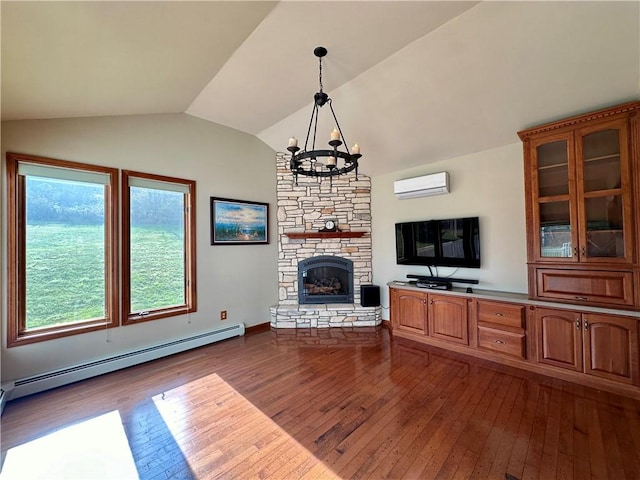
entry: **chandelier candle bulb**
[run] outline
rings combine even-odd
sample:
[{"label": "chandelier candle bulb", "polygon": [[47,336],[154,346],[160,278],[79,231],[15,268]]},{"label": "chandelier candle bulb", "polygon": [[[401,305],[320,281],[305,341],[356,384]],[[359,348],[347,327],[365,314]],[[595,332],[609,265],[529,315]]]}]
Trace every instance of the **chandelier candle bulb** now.
[{"label": "chandelier candle bulb", "polygon": [[354,144],[351,150],[351,153],[354,154],[360,154],[360,148],[358,144]]},{"label": "chandelier candle bulb", "polygon": [[335,157],[331,156],[327,158],[327,166],[336,166],[336,164],[337,162]]},{"label": "chandelier candle bulb", "polygon": [[333,140],[340,140],[340,133],[335,127],[331,133],[331,135],[330,139]]},{"label": "chandelier candle bulb", "polygon": [[297,147],[298,143],[298,142],[297,138],[293,137],[290,137],[289,139],[288,146],[291,147]]}]

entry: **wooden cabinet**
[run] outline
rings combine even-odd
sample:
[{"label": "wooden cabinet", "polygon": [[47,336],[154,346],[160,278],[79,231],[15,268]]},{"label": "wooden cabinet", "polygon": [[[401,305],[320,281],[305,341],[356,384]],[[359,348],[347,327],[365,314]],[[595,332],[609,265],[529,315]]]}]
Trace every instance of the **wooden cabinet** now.
[{"label": "wooden cabinet", "polygon": [[[530,297],[535,298],[600,306],[624,305],[640,309],[640,301],[635,290],[638,286],[638,219],[635,213],[638,186],[634,180],[638,173],[638,153],[640,138],[638,118],[640,101],[622,105],[519,132],[524,147],[526,206]],[[615,283],[616,293],[608,295],[608,286]],[[547,288],[549,278],[554,282],[554,288]]]},{"label": "wooden cabinet", "polygon": [[393,337],[400,337],[470,355],[611,391],[640,398],[640,315],[629,311],[619,315],[590,311],[595,309],[552,308],[522,296],[519,301],[511,295],[505,295],[503,300],[497,291],[487,299],[477,293],[424,291],[411,286],[397,286],[390,284],[390,308]]},{"label": "wooden cabinet", "polygon": [[568,310],[537,308],[535,315],[537,338],[537,362],[633,385],[640,385],[640,354],[638,348],[638,319],[618,316],[592,313],[582,313]]},{"label": "wooden cabinet", "polygon": [[395,330],[424,335],[427,333],[427,316],[428,312],[427,303],[427,293],[398,289],[391,289],[390,293],[391,309],[390,307],[392,327]]},{"label": "wooden cabinet", "polygon": [[467,345],[469,341],[468,328],[467,300],[465,298],[419,292],[410,290],[391,289],[391,315],[392,327],[400,331],[429,336],[436,339]]},{"label": "wooden cabinet", "polygon": [[477,338],[478,348],[503,355],[522,359],[526,359],[525,323],[524,306],[515,304],[484,300],[477,300],[477,325],[478,333]]},{"label": "wooden cabinet", "polygon": [[428,333],[431,337],[451,342],[467,345],[469,344],[468,326],[467,299],[462,297],[456,297],[434,294],[429,294],[428,303]]}]

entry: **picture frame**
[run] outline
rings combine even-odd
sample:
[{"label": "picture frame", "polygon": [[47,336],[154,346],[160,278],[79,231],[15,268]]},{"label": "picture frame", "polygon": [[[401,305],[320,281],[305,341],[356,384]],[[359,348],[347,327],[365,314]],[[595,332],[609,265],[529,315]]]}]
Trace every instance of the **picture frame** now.
[{"label": "picture frame", "polygon": [[269,204],[265,203],[216,197],[210,197],[211,245],[244,245],[269,244]]}]

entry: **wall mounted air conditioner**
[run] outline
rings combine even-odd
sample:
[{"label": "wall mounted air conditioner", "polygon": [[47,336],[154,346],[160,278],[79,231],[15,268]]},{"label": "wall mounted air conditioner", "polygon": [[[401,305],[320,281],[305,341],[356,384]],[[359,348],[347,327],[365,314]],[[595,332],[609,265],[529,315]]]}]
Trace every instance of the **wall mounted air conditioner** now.
[{"label": "wall mounted air conditioner", "polygon": [[449,177],[447,172],[432,174],[418,177],[395,181],[394,184],[394,192],[397,198],[401,199],[405,199],[426,196],[437,195],[449,193]]}]

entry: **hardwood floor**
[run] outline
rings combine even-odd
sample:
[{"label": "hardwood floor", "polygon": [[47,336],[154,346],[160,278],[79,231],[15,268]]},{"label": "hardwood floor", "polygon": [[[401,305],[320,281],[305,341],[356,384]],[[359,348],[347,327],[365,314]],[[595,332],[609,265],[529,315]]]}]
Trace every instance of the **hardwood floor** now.
[{"label": "hardwood floor", "polygon": [[[124,432],[126,454],[130,456],[135,476],[144,479],[180,478],[341,479],[483,479],[572,479],[640,479],[640,402],[626,398],[406,341],[392,341],[386,328],[262,331],[7,403],[2,419],[2,455],[5,471],[26,473],[32,462],[24,461],[16,471],[13,453],[23,448],[35,466],[44,458],[38,442],[48,436],[56,446],[55,435],[109,414]],[[60,451],[56,458],[69,462],[67,456],[81,457],[90,454]],[[97,456],[114,445],[99,444]],[[61,467],[41,466],[51,472],[62,472]],[[95,439],[103,435],[99,427],[93,429]],[[90,448],[92,440],[77,439]],[[63,449],[69,440],[57,443]]]}]

